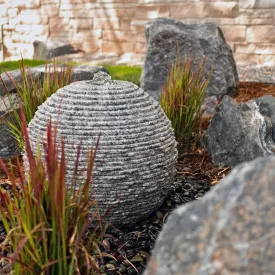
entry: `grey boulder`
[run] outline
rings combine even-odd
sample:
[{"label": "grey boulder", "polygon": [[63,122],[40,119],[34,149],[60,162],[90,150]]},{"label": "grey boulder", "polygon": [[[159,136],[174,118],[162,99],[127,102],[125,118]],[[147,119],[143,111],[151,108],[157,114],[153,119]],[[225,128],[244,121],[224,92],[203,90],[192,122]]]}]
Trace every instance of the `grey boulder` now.
[{"label": "grey boulder", "polygon": [[220,166],[234,166],[242,162],[249,161],[262,156],[274,155],[275,146],[274,146],[275,116],[275,98],[272,96],[266,96],[243,103],[238,104],[234,99],[226,96],[223,99],[211,120],[210,125],[203,138],[203,143],[210,154],[214,163]]},{"label": "grey boulder", "polygon": [[82,50],[78,49],[73,45],[68,42],[59,40],[53,40],[45,41],[45,42],[37,40],[33,42],[34,50],[34,52],[33,59],[37,59],[44,60],[68,54],[76,53]]},{"label": "grey boulder", "polygon": [[174,62],[179,49],[182,59],[186,56],[193,59],[195,66],[202,63],[205,55],[207,59],[204,72],[205,79],[213,67],[213,71],[210,83],[206,92],[207,96],[216,96],[219,100],[225,95],[229,95],[233,96],[235,93],[235,89],[238,85],[238,76],[234,59],[230,48],[225,40],[222,32],[218,26],[212,23],[202,24],[195,24],[187,25],[172,19],[160,18],[146,24],[146,34],[147,46],[146,55],[141,82],[141,87],[158,101],[162,87],[166,80],[168,69],[168,64]]},{"label": "grey boulder", "polygon": [[201,275],[218,274],[230,274],[255,275],[264,274],[269,275],[274,274],[275,266],[275,199],[275,156],[269,156],[242,164],[234,168],[232,172],[200,200],[179,207],[171,214],[159,235],[149,263],[145,275],[162,275],[197,274]]}]

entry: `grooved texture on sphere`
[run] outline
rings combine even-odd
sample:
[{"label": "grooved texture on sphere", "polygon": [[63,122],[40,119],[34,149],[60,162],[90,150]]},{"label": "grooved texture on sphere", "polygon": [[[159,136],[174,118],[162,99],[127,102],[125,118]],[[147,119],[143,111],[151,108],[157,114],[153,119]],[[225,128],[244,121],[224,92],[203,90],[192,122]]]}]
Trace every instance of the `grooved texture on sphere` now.
[{"label": "grooved texture on sphere", "polygon": [[76,82],[59,90],[40,106],[29,126],[29,132],[32,145],[36,147],[37,138],[45,137],[46,126],[51,116],[53,122],[58,121],[58,141],[62,135],[65,140],[67,165],[68,169],[67,176],[67,181],[69,185],[73,172],[77,147],[82,140],[82,147],[80,159],[80,169],[86,169],[86,156],[88,149],[95,146],[99,133],[101,134],[94,172],[93,185],[94,194],[102,214],[112,207],[106,219],[115,224],[130,224],[149,215],[162,203],[174,178],[177,153],[175,137],[170,122],[157,102],[136,85],[125,81],[113,81],[109,75],[99,71],[91,81],[82,81]]}]

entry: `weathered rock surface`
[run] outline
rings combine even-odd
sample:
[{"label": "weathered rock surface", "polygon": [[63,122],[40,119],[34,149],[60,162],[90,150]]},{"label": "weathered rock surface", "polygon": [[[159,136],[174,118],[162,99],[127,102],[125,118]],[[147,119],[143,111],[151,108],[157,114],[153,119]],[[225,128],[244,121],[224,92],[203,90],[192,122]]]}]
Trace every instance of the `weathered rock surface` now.
[{"label": "weathered rock surface", "polygon": [[201,107],[202,115],[202,117],[209,117],[213,116],[218,105],[218,101],[216,97],[214,96],[207,96],[209,97],[205,97]]},{"label": "weathered rock surface", "polygon": [[[4,82],[4,84],[0,81],[0,117],[6,113],[9,113],[10,109],[10,104],[4,85],[5,84],[7,89],[15,102],[20,101],[13,83],[13,79],[20,87],[23,83],[22,76],[20,70],[15,70],[13,71],[9,71],[8,74],[4,73],[0,74]],[[17,146],[17,142],[11,135],[8,128],[4,123],[3,120],[0,120],[0,158],[9,158],[13,156],[18,153]],[[95,73],[99,71],[107,72],[103,67],[97,66],[82,65],[73,67],[71,78],[71,82],[74,82],[82,80],[89,80],[93,79]],[[42,83],[45,73],[45,66],[41,65],[36,67],[27,69],[29,77],[40,80]],[[58,65],[58,71],[61,75],[63,65]],[[52,65],[49,65],[47,71],[47,72],[51,72]],[[9,114],[11,120],[12,118],[12,114]]]},{"label": "weathered rock surface", "polygon": [[81,51],[82,50],[78,49],[73,45],[68,42],[60,41],[52,41],[50,40],[45,42],[36,40],[33,44],[34,48],[34,54],[33,59],[45,60],[59,56],[74,53]]},{"label": "weathered rock surface", "polygon": [[152,256],[145,275],[163,275],[196,274],[204,275],[213,274],[241,274],[246,275],[273,274],[275,269],[275,199],[275,156],[269,156],[239,165],[225,178],[199,201],[193,202],[179,207],[171,214],[158,237]]},{"label": "weathered rock surface", "polygon": [[271,96],[267,96],[254,100],[239,104],[233,99],[226,96],[222,101],[216,111],[215,115],[212,117],[210,125],[205,134],[203,142],[208,151],[211,155],[213,161],[220,166],[226,165],[231,166],[263,156],[271,155],[275,153],[274,138],[274,133],[275,129],[271,125],[275,126],[275,97]]},{"label": "weathered rock surface", "polygon": [[[15,70],[9,71],[7,73],[5,72],[1,74],[1,78],[3,81],[0,80],[0,97],[3,96],[4,96],[7,94],[6,92],[5,85],[7,89],[11,94],[11,92],[15,92],[16,90],[14,83],[14,82],[19,86],[21,86],[23,84],[23,80],[20,69]],[[38,78],[40,77],[40,73],[34,68],[28,68],[27,71],[28,71],[28,75],[33,79]]]},{"label": "weathered rock surface", "polygon": [[[174,178],[175,166],[177,159],[177,148],[174,133],[170,122],[157,102],[136,85],[125,81],[112,81],[109,75],[99,71],[92,81],[79,81],[60,89],[41,105],[29,125],[30,138],[34,149],[36,150],[37,140],[43,141],[46,133],[46,127],[50,117],[54,124],[58,119],[58,140],[64,135],[66,150],[66,156],[68,171],[66,179],[68,184],[72,178],[75,165],[77,146],[82,142],[79,170],[85,169],[88,149],[94,148],[98,137],[101,132],[99,147],[96,158],[93,183],[94,195],[98,203],[101,214],[112,207],[106,219],[115,224],[129,224],[146,217],[160,206],[168,192]],[[80,179],[85,178],[82,173]]]},{"label": "weathered rock surface", "polygon": [[204,74],[205,78],[213,67],[213,71],[210,83],[206,92],[207,96],[216,96],[219,100],[225,95],[229,95],[233,96],[235,93],[235,89],[238,85],[238,76],[231,49],[225,40],[221,30],[217,25],[211,23],[205,24],[195,24],[187,25],[172,19],[160,18],[146,24],[146,33],[147,47],[146,56],[141,83],[142,88],[157,100],[159,99],[160,92],[167,76],[168,64],[174,62],[177,54],[177,47],[180,52],[182,59],[187,56],[193,59],[195,66],[202,63],[205,55],[207,58]]},{"label": "weathered rock surface", "polygon": [[[18,144],[15,138],[10,134],[10,130],[7,124],[0,120],[0,158],[5,159],[10,158],[16,155],[20,152],[18,146]],[[12,119],[11,115],[7,115],[4,119],[8,120]],[[1,113],[0,111],[0,115],[1,117]]]}]

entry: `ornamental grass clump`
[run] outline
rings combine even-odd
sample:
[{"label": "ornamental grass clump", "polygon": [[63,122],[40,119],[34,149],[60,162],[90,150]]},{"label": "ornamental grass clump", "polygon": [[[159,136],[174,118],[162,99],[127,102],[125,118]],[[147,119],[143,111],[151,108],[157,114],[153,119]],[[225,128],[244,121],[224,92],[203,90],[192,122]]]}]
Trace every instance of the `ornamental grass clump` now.
[{"label": "ornamental grass clump", "polygon": [[[6,173],[11,182],[12,190],[11,194],[0,190],[0,209],[1,219],[7,234],[5,241],[1,245],[3,255],[10,255],[5,257],[1,256],[7,263],[6,268],[16,275],[59,274],[65,275],[70,274],[98,274],[101,254],[99,246],[107,226],[98,214],[96,202],[90,199],[91,191],[92,173],[97,150],[98,142],[94,151],[89,151],[86,172],[86,180],[82,183],[78,182],[76,175],[78,170],[78,165],[80,153],[80,146],[78,147],[75,168],[75,177],[70,185],[65,185],[66,165],[64,142],[62,139],[60,154],[58,150],[56,141],[57,135],[57,128],[52,126],[50,121],[47,127],[47,141],[43,142],[45,161],[39,152],[36,157],[31,148],[28,134],[26,120],[21,109],[23,135],[25,139],[25,147],[29,169],[28,173],[21,170],[19,161],[17,158],[17,167],[20,177],[17,183],[12,166],[9,171],[0,158],[0,165]],[[2,275],[5,270],[1,269]]]},{"label": "ornamental grass clump", "polygon": [[45,71],[44,76],[42,80],[38,77],[33,76],[29,67],[25,67],[24,60],[21,60],[20,68],[21,76],[23,81],[20,86],[6,71],[5,73],[12,83],[16,92],[18,96],[16,100],[8,90],[4,80],[0,74],[0,79],[2,83],[5,88],[9,103],[11,107],[7,113],[12,112],[13,116],[11,120],[7,119],[5,120],[5,113],[2,117],[6,122],[8,125],[11,133],[18,142],[19,147],[22,151],[24,147],[24,141],[22,131],[22,124],[19,112],[18,111],[18,98],[22,103],[22,104],[27,123],[28,124],[34,116],[34,115],[38,108],[45,100],[59,89],[69,84],[71,79],[72,71],[72,66],[67,65],[59,66],[56,59],[53,64],[45,64]]},{"label": "ornamental grass clump", "polygon": [[171,121],[178,144],[179,155],[190,149],[191,144],[195,137],[195,130],[199,123],[201,116],[201,107],[204,97],[206,89],[209,83],[211,72],[208,76],[206,80],[204,80],[202,73],[204,69],[206,58],[198,67],[194,72],[192,68],[192,60],[187,58],[186,57],[182,63],[179,53],[174,63],[168,67],[168,76],[160,97],[160,104],[167,116]]}]

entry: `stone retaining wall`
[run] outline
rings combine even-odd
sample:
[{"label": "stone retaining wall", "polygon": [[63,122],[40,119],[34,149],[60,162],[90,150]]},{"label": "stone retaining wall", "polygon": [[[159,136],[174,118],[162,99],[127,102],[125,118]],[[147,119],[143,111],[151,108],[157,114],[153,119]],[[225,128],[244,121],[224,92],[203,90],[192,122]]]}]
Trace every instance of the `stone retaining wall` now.
[{"label": "stone retaining wall", "polygon": [[0,0],[0,25],[4,25],[2,34],[4,47],[4,58],[13,58],[20,57],[21,52],[25,58],[32,58],[33,54],[32,44],[35,39],[42,40],[60,38],[71,41],[86,52],[113,52],[122,54],[128,52],[139,54],[145,54],[145,42],[144,26],[146,22],[157,17],[169,17],[177,19],[185,23],[208,22],[216,22],[221,28],[234,53],[237,62],[244,62],[251,61],[268,65],[275,64],[275,5],[273,0],[180,0]]}]

